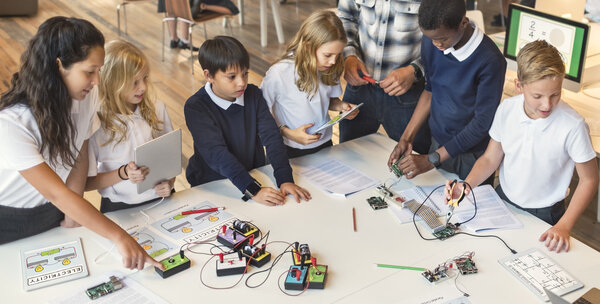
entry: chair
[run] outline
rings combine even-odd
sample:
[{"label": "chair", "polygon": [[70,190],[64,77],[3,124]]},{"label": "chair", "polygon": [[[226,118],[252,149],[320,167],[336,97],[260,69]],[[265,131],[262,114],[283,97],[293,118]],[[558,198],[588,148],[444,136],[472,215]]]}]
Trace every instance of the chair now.
[{"label": "chair", "polygon": [[[190,5],[188,0],[165,0],[166,16],[162,22],[162,61],[164,61],[165,37],[165,22],[170,21],[181,21],[189,24],[188,32],[189,34],[189,41],[190,45],[193,45],[192,41],[193,41],[192,37],[193,27],[198,23],[203,23],[204,29],[205,39],[208,39],[207,31],[205,22],[222,17],[229,17],[230,15],[213,12],[205,12],[194,19],[192,15]],[[190,57],[192,76],[194,73],[193,49],[190,46]],[[230,32],[232,33],[231,27],[229,24]],[[229,23],[226,20],[225,26]]]},{"label": "chair", "polygon": [[148,2],[152,0],[123,0],[123,2],[116,7],[117,12],[118,30],[118,35],[121,36],[121,23],[120,12],[122,7],[123,13],[124,25],[125,31],[126,36],[127,34],[127,24],[126,9],[126,5],[131,3],[142,2]]}]

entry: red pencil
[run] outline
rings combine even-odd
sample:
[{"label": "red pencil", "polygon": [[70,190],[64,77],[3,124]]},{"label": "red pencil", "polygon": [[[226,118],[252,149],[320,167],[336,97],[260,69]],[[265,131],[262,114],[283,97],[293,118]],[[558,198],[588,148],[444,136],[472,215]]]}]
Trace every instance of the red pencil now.
[{"label": "red pencil", "polygon": [[353,229],[355,233],[357,231],[356,226],[356,214],[354,206],[352,210],[353,224]]},{"label": "red pencil", "polygon": [[215,208],[211,208],[205,209],[193,210],[181,212],[181,215],[185,215],[201,213],[208,212],[220,211],[225,209],[225,207],[219,207]]}]

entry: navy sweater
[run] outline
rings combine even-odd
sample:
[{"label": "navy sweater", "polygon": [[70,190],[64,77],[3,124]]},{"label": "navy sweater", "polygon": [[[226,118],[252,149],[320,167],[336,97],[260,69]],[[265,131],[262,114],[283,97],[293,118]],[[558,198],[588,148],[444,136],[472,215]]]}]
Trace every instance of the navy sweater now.
[{"label": "navy sweater", "polygon": [[194,140],[194,155],[190,158],[186,173],[187,180],[193,186],[220,179],[227,178],[242,192],[254,181],[248,170],[265,165],[264,144],[271,164],[274,170],[274,176],[278,186],[286,182],[293,182],[292,170],[289,164],[287,153],[279,130],[268,108],[260,89],[253,85],[249,84],[244,94],[244,106],[233,104],[225,111],[212,101],[204,87],[188,99],[184,107],[185,120]]},{"label": "navy sweater", "polygon": [[483,40],[471,55],[463,61],[459,61],[451,54],[446,55],[434,46],[430,38],[423,36],[421,46],[421,57],[426,73],[427,83],[425,89],[432,93],[429,123],[433,138],[453,157],[465,152],[477,152],[485,150],[489,141],[488,133],[501,98],[504,84],[506,68],[506,61],[498,48],[488,36],[484,35]]}]

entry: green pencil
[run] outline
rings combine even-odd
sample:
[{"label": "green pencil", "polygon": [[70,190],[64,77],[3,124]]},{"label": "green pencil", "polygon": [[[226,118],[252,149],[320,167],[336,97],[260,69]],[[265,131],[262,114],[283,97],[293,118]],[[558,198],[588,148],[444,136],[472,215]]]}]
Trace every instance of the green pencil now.
[{"label": "green pencil", "polygon": [[385,268],[399,269],[408,270],[422,271],[426,271],[426,269],[424,268],[415,267],[405,266],[392,265],[384,264],[374,264],[378,267]]}]

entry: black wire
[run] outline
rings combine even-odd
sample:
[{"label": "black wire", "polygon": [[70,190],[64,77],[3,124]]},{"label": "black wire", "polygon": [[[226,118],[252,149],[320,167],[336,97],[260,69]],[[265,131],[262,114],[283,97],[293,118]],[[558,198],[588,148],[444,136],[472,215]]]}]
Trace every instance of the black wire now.
[{"label": "black wire", "polygon": [[500,237],[496,235],[477,235],[461,231],[460,232],[456,232],[455,235],[462,234],[468,235],[474,237],[491,237],[496,238],[502,242],[511,252],[511,253],[516,254],[517,252],[517,251],[513,249]]},{"label": "black wire", "polygon": [[[294,245],[295,244],[289,244],[284,250],[283,252],[273,259],[273,261],[270,267],[266,269],[256,272],[253,273],[248,276],[245,282],[245,285],[249,288],[256,288],[262,286],[268,279],[274,266],[276,265],[283,256],[286,253],[293,252],[287,249],[291,248],[290,247]],[[266,276],[262,282],[258,284],[253,286],[249,285],[249,280],[255,275],[260,274],[265,272],[268,272]]]},{"label": "black wire", "polygon": [[477,213],[477,202],[475,197],[474,192],[470,184],[465,181],[464,184],[468,186],[473,199],[474,205],[474,212],[473,216],[469,219],[465,221],[460,223],[456,223],[455,226],[458,227],[463,224],[468,222],[474,219]]},{"label": "black wire", "polygon": [[[428,196],[427,194],[427,196],[419,206],[413,214],[413,216],[412,221],[415,228],[420,237],[425,240],[436,240],[439,238],[425,238],[420,232],[417,225],[416,224],[416,216],[421,208],[435,191],[441,187],[445,186],[444,185],[440,185],[432,190]],[[424,219],[421,220],[425,221]]]}]

